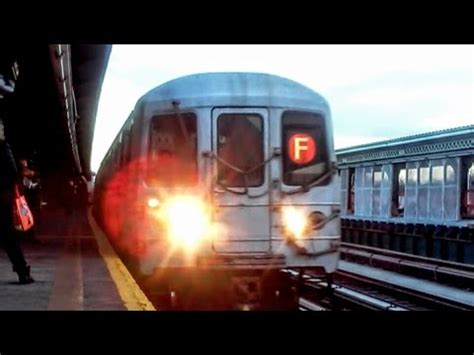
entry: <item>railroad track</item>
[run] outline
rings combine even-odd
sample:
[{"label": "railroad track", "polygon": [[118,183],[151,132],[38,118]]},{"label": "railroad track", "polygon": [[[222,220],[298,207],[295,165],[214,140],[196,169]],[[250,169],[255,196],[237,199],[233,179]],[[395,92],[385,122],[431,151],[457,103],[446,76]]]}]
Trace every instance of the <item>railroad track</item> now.
[{"label": "railroad track", "polygon": [[300,297],[298,301],[299,303],[299,310],[302,311],[328,311],[329,309],[324,307],[319,304],[312,301],[306,298],[302,297]]},{"label": "railroad track", "polygon": [[[303,275],[304,282],[301,286],[302,295],[299,299],[299,310],[304,311],[318,311],[341,310],[357,310],[361,309],[397,311],[404,311],[409,309],[398,306],[396,303],[387,301],[387,297],[376,297],[360,290],[337,283],[332,283],[330,291],[328,288],[328,283],[322,279],[314,278],[310,275]],[[297,276],[295,272],[295,281]]]},{"label": "railroad track", "polygon": [[[379,254],[377,248],[365,247],[353,247],[344,243],[341,249],[342,256],[339,269],[335,274],[330,287],[326,280],[306,272],[302,278],[298,308],[302,311],[357,310],[407,311],[412,310],[474,310],[474,293],[469,286],[474,279],[473,266],[440,260],[413,256],[400,253],[383,251]],[[403,282],[397,282],[390,278],[394,275],[400,278],[412,279],[411,283],[419,285],[431,283],[428,287],[413,289]],[[456,289],[438,284],[441,279],[444,284],[460,284],[464,286],[463,290]],[[292,281],[296,284],[299,274],[297,270],[286,270],[292,277]],[[422,279],[412,277],[410,270],[419,270],[412,273],[417,276],[422,273]],[[461,298],[454,294],[461,292]],[[409,274],[410,278],[401,274]],[[354,265],[352,261],[359,262]],[[386,277],[390,273],[391,277]]]},{"label": "railroad track", "polygon": [[[303,275],[301,287],[300,310],[372,310],[395,311],[455,310],[473,310],[474,307],[433,294],[418,292],[411,290],[382,281],[343,271],[339,271],[335,274],[330,289],[326,280],[307,274]],[[295,281],[298,277],[298,271],[289,271]]]},{"label": "railroad track", "polygon": [[454,286],[469,291],[474,291],[474,265],[465,264],[403,253],[377,248],[348,243],[341,243],[341,260],[349,261],[378,268],[433,281],[439,283]]}]

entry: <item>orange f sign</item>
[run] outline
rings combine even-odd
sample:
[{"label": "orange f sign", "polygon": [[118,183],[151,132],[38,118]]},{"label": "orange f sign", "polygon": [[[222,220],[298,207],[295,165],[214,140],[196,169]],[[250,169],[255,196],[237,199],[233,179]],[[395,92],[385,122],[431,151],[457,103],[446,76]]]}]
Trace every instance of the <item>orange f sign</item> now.
[{"label": "orange f sign", "polygon": [[294,163],[299,164],[304,164],[310,162],[314,157],[316,153],[316,147],[315,143],[313,139],[309,134],[298,133],[291,136],[289,142],[289,157]]}]

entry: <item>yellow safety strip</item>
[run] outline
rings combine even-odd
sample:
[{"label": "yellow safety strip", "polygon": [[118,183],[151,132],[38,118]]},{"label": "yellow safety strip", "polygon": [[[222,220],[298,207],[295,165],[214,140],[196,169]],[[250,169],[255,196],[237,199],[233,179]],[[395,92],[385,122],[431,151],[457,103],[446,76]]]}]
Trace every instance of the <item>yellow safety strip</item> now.
[{"label": "yellow safety strip", "polygon": [[125,305],[128,310],[156,310],[152,303],[148,299],[136,282],[128,270],[119,257],[118,257],[103,231],[100,229],[91,213],[91,209],[88,210],[88,218],[95,237],[97,241],[101,255],[105,261],[109,272],[116,286],[120,296]]}]

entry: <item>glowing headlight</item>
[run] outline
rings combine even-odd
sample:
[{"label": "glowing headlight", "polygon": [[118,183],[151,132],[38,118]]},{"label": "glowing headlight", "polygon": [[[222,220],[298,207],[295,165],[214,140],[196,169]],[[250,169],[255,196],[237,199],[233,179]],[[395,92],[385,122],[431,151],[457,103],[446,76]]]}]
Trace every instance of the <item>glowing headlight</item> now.
[{"label": "glowing headlight", "polygon": [[148,199],[147,203],[150,208],[155,208],[159,206],[160,204],[159,200],[156,198],[152,197]]},{"label": "glowing headlight", "polygon": [[202,238],[206,235],[209,225],[208,215],[204,203],[198,199],[191,197],[176,197],[166,202],[163,207],[162,216],[166,222],[169,234],[173,241],[181,245],[192,247]]},{"label": "glowing headlight", "polygon": [[285,206],[282,210],[282,216],[285,229],[292,234],[295,238],[301,238],[305,232],[307,228],[308,224],[308,220],[306,216],[303,211],[298,210],[291,206]]}]

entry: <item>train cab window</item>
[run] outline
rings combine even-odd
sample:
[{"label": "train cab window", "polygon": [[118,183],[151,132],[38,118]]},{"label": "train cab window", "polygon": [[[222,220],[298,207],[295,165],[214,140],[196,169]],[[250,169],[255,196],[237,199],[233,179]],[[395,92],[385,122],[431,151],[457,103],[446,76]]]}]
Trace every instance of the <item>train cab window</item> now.
[{"label": "train cab window", "polygon": [[[306,112],[291,111],[287,111],[283,114],[282,121],[283,171],[283,182],[287,185],[299,185],[306,186],[316,181],[329,170],[329,160],[325,130],[324,118],[318,114]],[[325,185],[330,182],[331,178],[329,175],[328,178],[318,184]]]},{"label": "train cab window", "polygon": [[179,115],[173,114],[169,114],[154,116],[151,120],[151,132],[149,148],[149,156],[147,164],[147,183],[152,186],[166,187],[185,186],[191,186],[197,184],[197,131],[196,116],[191,113],[183,113]]},{"label": "train cab window", "polygon": [[394,164],[393,184],[392,197],[392,202],[391,215],[394,217],[404,217],[405,199],[406,175],[406,168],[405,163],[400,163],[398,164]]},{"label": "train cab window", "polygon": [[[230,114],[226,113],[219,116],[217,121],[218,139],[217,145],[218,151],[218,155],[226,164],[218,162],[218,181],[225,186],[232,187],[257,187],[263,184],[264,176],[264,166],[260,164],[264,161],[263,118],[256,114]],[[244,174],[238,170],[245,172],[252,171],[248,174]]]}]

